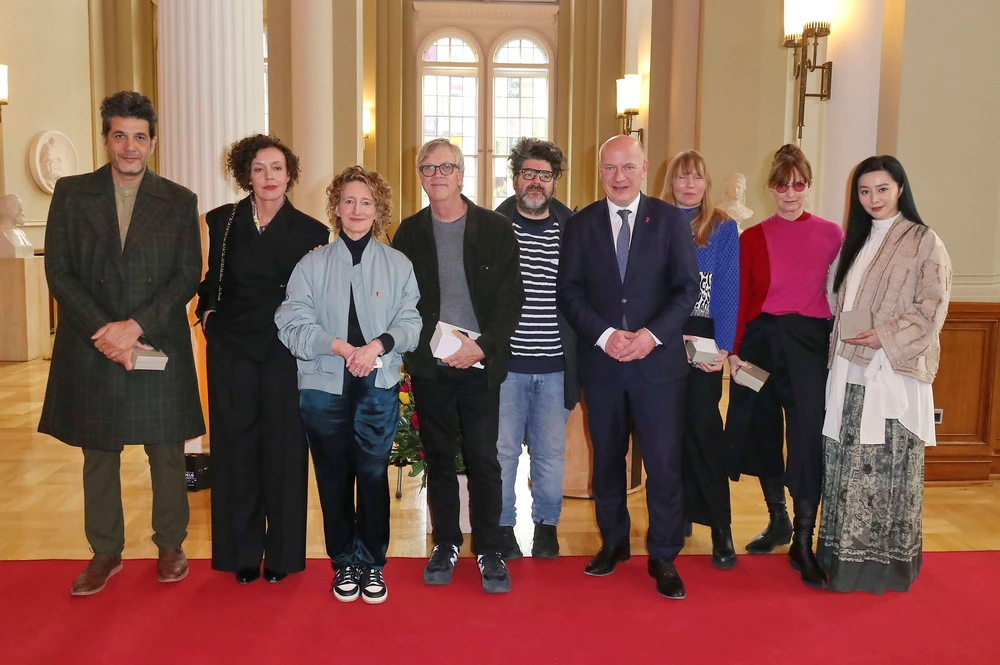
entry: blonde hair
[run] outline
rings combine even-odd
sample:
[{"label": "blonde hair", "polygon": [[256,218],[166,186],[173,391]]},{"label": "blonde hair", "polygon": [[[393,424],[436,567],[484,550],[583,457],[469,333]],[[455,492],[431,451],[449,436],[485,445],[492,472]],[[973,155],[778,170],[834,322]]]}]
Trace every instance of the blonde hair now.
[{"label": "blonde hair", "polygon": [[372,235],[377,238],[388,230],[391,219],[391,201],[392,195],[391,188],[377,171],[366,169],[358,164],[346,168],[332,180],[326,191],[328,199],[326,209],[334,231],[339,234],[342,229],[342,221],[337,211],[345,185],[349,182],[359,182],[367,186],[370,191],[375,202],[376,214],[371,231]]},{"label": "blonde hair", "polygon": [[695,244],[699,247],[704,247],[708,245],[708,239],[715,227],[728,219],[728,214],[715,206],[711,199],[711,177],[704,159],[700,153],[694,150],[690,150],[676,154],[669,162],[664,187],[660,197],[667,202],[677,206],[677,202],[673,192],[673,182],[678,175],[693,172],[698,174],[707,185],[697,214],[691,220],[692,231]]}]

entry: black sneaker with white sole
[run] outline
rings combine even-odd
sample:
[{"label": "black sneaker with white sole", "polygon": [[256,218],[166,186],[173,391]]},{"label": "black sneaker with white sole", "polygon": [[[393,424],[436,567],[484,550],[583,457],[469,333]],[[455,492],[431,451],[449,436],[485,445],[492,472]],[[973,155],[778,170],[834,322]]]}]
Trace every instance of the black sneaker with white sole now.
[{"label": "black sneaker with white sole", "polygon": [[435,545],[430,558],[423,572],[423,582],[428,585],[445,585],[450,584],[452,577],[452,571],[458,560],[459,548],[454,545]]},{"label": "black sneaker with white sole", "polygon": [[364,602],[370,604],[379,604],[383,602],[387,599],[387,590],[381,569],[369,567],[361,579],[361,595]]},{"label": "black sneaker with white sole", "polygon": [[482,585],[484,592],[491,594],[508,593],[511,589],[511,579],[509,573],[500,553],[495,552],[479,555],[477,559],[482,579]]},{"label": "black sneaker with white sole", "polygon": [[358,598],[361,590],[360,583],[361,576],[363,571],[362,567],[356,564],[348,564],[336,570],[335,578],[331,586],[331,591],[340,602],[352,602]]}]

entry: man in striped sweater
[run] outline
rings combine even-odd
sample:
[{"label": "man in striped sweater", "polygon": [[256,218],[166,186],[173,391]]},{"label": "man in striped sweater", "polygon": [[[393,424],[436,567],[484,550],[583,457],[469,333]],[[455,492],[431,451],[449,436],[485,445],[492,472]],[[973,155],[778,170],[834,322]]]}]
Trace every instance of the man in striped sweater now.
[{"label": "man in striped sweater", "polygon": [[522,137],[512,148],[509,158],[515,193],[496,209],[511,220],[519,246],[520,268],[526,298],[517,328],[510,340],[509,374],[501,385],[498,457],[502,473],[502,511],[500,520],[503,542],[501,554],[506,561],[523,556],[515,536],[515,482],[522,443],[526,444],[529,453],[534,534],[531,555],[542,558],[557,558],[559,550],[556,528],[562,507],[562,488],[567,418],[579,399],[575,334],[556,307],[556,286],[562,230],[572,210],[554,198],[555,183],[566,167],[563,152],[553,142]]}]

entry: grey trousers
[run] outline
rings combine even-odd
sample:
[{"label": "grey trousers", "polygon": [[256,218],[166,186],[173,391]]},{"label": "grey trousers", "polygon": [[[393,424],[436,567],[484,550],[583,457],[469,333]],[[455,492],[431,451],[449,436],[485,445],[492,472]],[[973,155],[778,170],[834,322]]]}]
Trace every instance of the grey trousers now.
[{"label": "grey trousers", "polygon": [[[120,452],[83,448],[84,523],[86,536],[94,554],[117,556],[124,550],[125,541],[120,472]],[[159,547],[180,546],[186,537],[189,520],[189,509],[185,476],[184,442],[172,444],[144,445],[148,459],[152,486],[152,512],[153,542]]]}]

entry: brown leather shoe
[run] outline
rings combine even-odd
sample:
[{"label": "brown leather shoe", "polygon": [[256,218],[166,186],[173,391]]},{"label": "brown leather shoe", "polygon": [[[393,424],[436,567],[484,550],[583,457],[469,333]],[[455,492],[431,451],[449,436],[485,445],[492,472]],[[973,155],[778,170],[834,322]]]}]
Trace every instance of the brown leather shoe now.
[{"label": "brown leather shoe", "polygon": [[71,588],[71,596],[88,596],[100,592],[105,586],[109,578],[119,572],[122,568],[122,561],[121,556],[95,554],[89,563],[75,579]]},{"label": "brown leather shoe", "polygon": [[157,571],[159,581],[166,583],[178,582],[186,577],[189,571],[186,557],[181,546],[174,547],[163,547],[159,548]]}]

